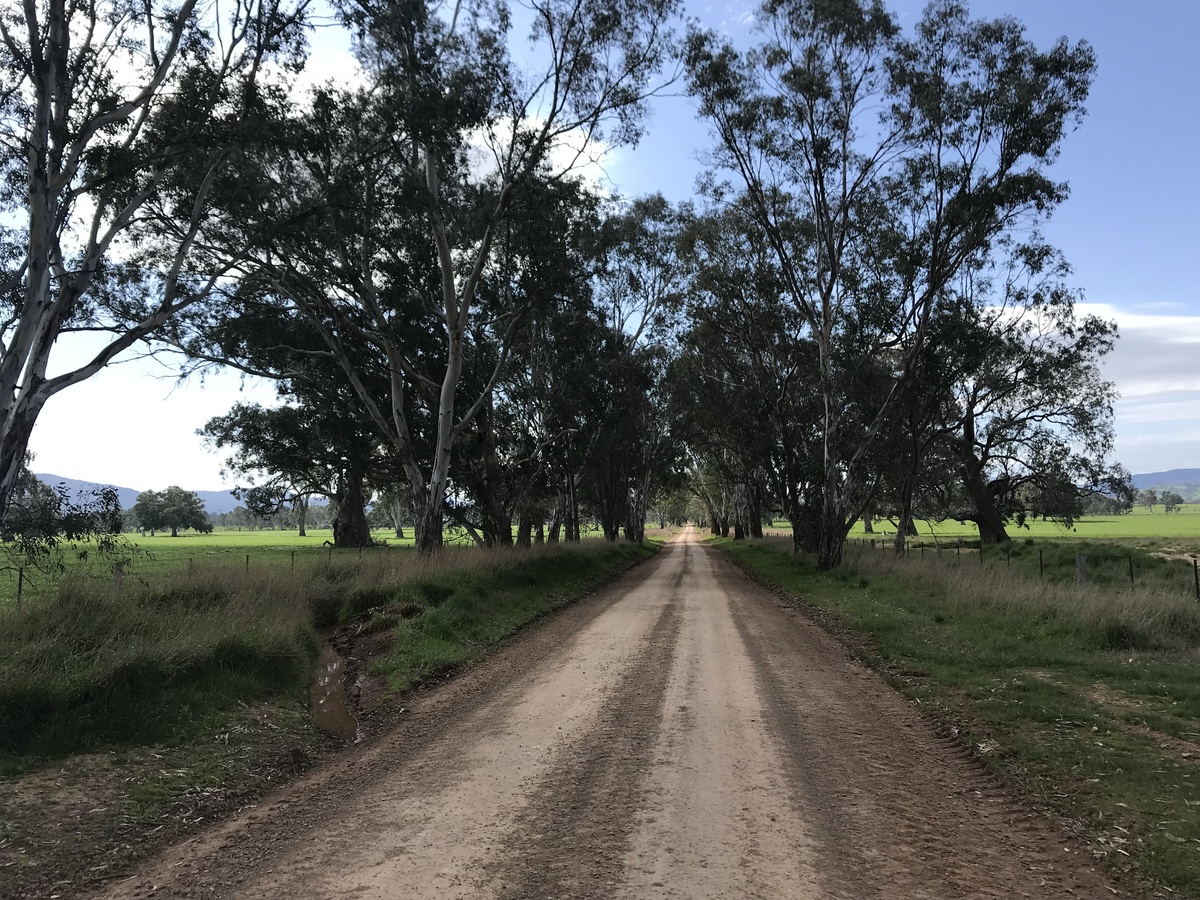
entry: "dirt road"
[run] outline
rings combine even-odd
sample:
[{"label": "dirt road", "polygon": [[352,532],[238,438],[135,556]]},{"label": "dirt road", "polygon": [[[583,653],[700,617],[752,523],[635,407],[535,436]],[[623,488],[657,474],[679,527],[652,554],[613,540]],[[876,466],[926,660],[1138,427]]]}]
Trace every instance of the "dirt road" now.
[{"label": "dirt road", "polygon": [[685,536],[616,584],[525,635],[495,657],[416,701],[396,731],[297,783],[258,808],[151,861],[136,877],[110,885],[109,897],[378,898],[1014,898],[1107,897],[1117,893],[1084,848],[1010,798],[902,699],[813,624],[748,581],[715,551]]}]

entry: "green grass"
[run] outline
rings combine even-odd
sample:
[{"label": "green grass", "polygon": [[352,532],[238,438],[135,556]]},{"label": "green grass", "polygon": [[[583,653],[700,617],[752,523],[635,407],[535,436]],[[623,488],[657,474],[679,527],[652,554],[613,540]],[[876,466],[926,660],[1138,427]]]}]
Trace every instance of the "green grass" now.
[{"label": "green grass", "polygon": [[94,583],[78,579],[63,582],[55,600],[0,615],[0,758],[55,756],[123,741],[150,742],[180,738],[205,727],[213,713],[238,700],[249,700],[304,688],[316,646],[309,607],[292,584],[264,573],[252,573],[232,582],[222,573],[205,572],[152,588],[132,582],[121,591],[98,591]]},{"label": "green grass", "polygon": [[0,612],[0,768],[20,768],[29,757],[51,757],[110,745],[181,739],[212,727],[212,718],[233,703],[280,695],[302,696],[318,644],[315,629],[365,619],[363,626],[379,630],[389,616],[399,631],[395,661],[387,663],[399,688],[472,658],[537,615],[578,595],[588,585],[652,551],[648,548],[590,542],[583,546],[549,545],[524,551],[452,547],[427,560],[408,548],[318,553],[291,570],[290,556],[247,568],[218,558],[189,564],[176,557],[173,571],[161,571],[151,578],[127,577],[122,585],[75,575],[60,582],[53,597]]},{"label": "green grass", "polygon": [[976,752],[979,758],[1088,835],[1112,865],[1171,888],[1178,897],[1200,897],[1200,661],[1200,604],[1187,594],[1151,580],[1136,590],[1118,581],[1078,586],[1064,579],[1037,579],[1030,546],[1022,545],[1023,563],[985,558],[982,578],[978,555],[897,559],[891,554],[851,548],[844,568],[833,574],[819,575],[809,559],[793,557],[787,540],[722,542],[722,546],[764,578],[801,597],[812,612]]},{"label": "green grass", "polygon": [[[412,529],[405,529],[406,538],[397,539],[393,529],[375,529],[371,535],[378,545],[372,548],[337,550],[325,545],[334,538],[331,529],[310,529],[302,539],[295,530],[216,530],[208,535],[186,530],[173,539],[168,532],[153,535],[124,534],[127,546],[120,555],[126,558],[124,569],[128,577],[148,585],[185,570],[224,568],[233,571],[309,572],[331,561],[359,560],[413,548]],[[93,547],[83,546],[87,553],[69,552],[64,555],[67,577],[96,581],[98,588],[112,583],[114,557],[106,558],[97,554]],[[64,576],[57,572],[41,572],[31,566],[25,566],[22,581],[23,603],[35,603],[54,598]],[[17,570],[15,564],[0,564],[0,609],[17,600]],[[474,544],[464,533],[447,533],[447,547],[452,548],[474,548]],[[594,539],[602,535],[592,528],[584,532],[584,539]]]},{"label": "green grass", "polygon": [[[1166,514],[1161,504],[1152,511],[1139,506],[1126,515],[1083,517],[1069,529],[1051,521],[1030,520],[1025,528],[1010,522],[1007,528],[1009,536],[1015,540],[1028,538],[1082,540],[1122,540],[1157,546],[1185,542],[1188,550],[1200,550],[1200,503],[1181,505],[1176,512]],[[921,520],[917,524],[920,540],[978,540],[978,530],[973,523],[948,520],[939,523]],[[894,536],[896,526],[887,520],[876,520],[874,525],[877,540],[884,535]],[[871,538],[860,521],[850,531],[852,539]],[[778,521],[772,530],[776,533],[785,533],[788,527],[787,521]]]},{"label": "green grass", "polygon": [[585,545],[535,553],[519,566],[507,565],[504,559],[494,570],[424,578],[398,588],[387,604],[378,604],[374,614],[395,630],[395,640],[389,653],[374,664],[373,672],[387,677],[391,690],[401,690],[482,656],[499,641],[532,620],[580,595],[591,585],[611,577],[610,573],[637,562],[654,552],[653,548],[618,543]]}]

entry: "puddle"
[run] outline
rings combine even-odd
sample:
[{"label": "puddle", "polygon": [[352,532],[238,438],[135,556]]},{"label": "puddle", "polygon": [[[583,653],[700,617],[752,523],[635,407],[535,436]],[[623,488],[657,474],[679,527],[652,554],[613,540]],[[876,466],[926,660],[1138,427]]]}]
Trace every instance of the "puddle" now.
[{"label": "puddle", "polygon": [[315,675],[309,689],[310,705],[315,723],[323,729],[344,739],[352,739],[356,737],[358,722],[349,711],[343,678],[344,670],[344,660],[330,644],[326,643],[318,657]]}]

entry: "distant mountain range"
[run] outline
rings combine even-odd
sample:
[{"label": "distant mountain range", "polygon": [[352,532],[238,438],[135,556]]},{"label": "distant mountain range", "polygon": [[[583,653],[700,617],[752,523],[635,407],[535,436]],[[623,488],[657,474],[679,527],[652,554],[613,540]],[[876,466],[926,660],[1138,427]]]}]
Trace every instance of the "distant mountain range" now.
[{"label": "distant mountain range", "polygon": [[1165,490],[1177,493],[1187,501],[1200,500],[1200,468],[1189,468],[1187,469],[1173,469],[1167,471],[1132,475],[1134,486],[1139,490],[1151,489],[1161,493]]},{"label": "distant mountain range", "polygon": [[[232,510],[241,503],[228,491],[196,491],[209,515],[213,517]],[[98,488],[109,486],[87,481],[68,478],[53,474],[35,473],[37,478],[52,487],[64,484],[73,500]],[[121,507],[127,511],[133,506],[140,491],[135,489],[113,485],[117,491]]]},{"label": "distant mountain range", "polygon": [[[1177,492],[1187,501],[1200,500],[1200,468],[1189,468],[1133,475],[1133,483],[1138,490],[1152,489],[1161,492],[1167,490]],[[209,514],[214,517],[224,512],[230,512],[240,504],[229,491],[196,491]],[[103,486],[97,483],[68,478],[52,474],[39,473],[35,476],[50,486],[65,484],[72,499]],[[133,506],[140,491],[132,488],[116,486],[122,509],[128,509]]]}]

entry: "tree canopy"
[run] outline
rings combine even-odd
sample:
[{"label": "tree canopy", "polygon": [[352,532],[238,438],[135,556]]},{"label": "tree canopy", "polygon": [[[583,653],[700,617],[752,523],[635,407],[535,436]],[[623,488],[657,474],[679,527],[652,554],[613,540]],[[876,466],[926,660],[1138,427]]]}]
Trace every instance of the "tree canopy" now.
[{"label": "tree canopy", "polygon": [[152,531],[171,529],[171,537],[177,537],[180,529],[192,529],[202,533],[211,533],[213,526],[199,496],[194,492],[185,490],[177,486],[171,486],[162,491],[146,491],[139,494],[131,511],[142,529]]},{"label": "tree canopy", "polygon": [[[615,5],[533,0],[518,13],[505,2],[346,0],[334,6],[363,66],[361,82],[295,89],[289,76],[302,64],[306,6],[271,0],[236,5],[222,24],[190,1],[175,10],[108,0],[100,6],[25,5],[0,15],[3,162],[18,226],[0,232],[3,355],[0,359],[0,520],[15,496],[30,429],[47,397],[87,377],[139,340],[185,354],[187,372],[220,365],[277,382],[277,406],[238,405],[200,432],[240,480],[249,515],[270,516],[292,505],[303,531],[308,497],[330,498],[337,546],[370,544],[366,504],[378,495],[396,525],[411,519],[419,550],[436,552],[449,524],[492,546],[578,538],[588,517],[610,538],[640,539],[652,510],[675,519],[684,508],[720,533],[759,537],[765,518],[787,516],[796,546],[834,568],[853,522],[891,516],[900,550],[919,517],[975,521],[985,543],[1009,540],[1008,529],[1036,515],[1070,522],[1100,501],[1132,502],[1128,474],[1112,460],[1114,387],[1097,368],[1118,337],[1113,323],[1082,313],[1069,264],[1038,229],[1069,192],[1050,170],[1068,131],[1080,120],[1096,63],[1090,47],[1064,39],[1038,48],[1015,19],[973,20],[964,1],[935,0],[908,29],[880,0],[765,0],[755,47],[737,50],[716,34],[682,26],[678,0],[620,0]],[[590,154],[638,140],[654,95],[681,78],[711,128],[710,169],[690,202],[611,196],[581,176]],[[134,512],[145,528],[207,527],[184,491],[145,492]],[[49,350],[73,330],[107,332],[112,342],[87,364],[50,378]]]}]

